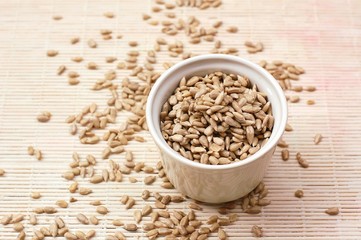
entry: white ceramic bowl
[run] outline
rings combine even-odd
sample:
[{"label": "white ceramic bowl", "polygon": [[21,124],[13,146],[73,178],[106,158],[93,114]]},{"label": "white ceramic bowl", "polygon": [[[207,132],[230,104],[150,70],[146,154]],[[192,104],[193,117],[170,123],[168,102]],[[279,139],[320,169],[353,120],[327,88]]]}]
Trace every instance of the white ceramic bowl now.
[{"label": "white ceramic bowl", "polygon": [[[148,98],[146,109],[146,117],[149,130],[161,153],[163,164],[169,179],[178,191],[194,199],[205,202],[212,203],[217,203],[235,200],[245,195],[251,191],[260,183],[264,176],[277,144],[284,131],[287,120],[287,106],[285,97],[283,92],[276,80],[265,70],[256,64],[241,58],[228,55],[212,54],[190,58],[175,65],[162,74],[153,87]],[[251,81],[256,84],[260,90],[266,93],[271,104],[275,120],[273,130],[269,140],[260,150],[253,155],[241,161],[225,165],[208,165],[194,162],[185,158],[171,148],[166,142],[162,136],[160,128],[160,113],[162,106],[172,93],[179,83],[182,78],[197,75],[204,75],[216,71],[220,71],[247,76]]]}]

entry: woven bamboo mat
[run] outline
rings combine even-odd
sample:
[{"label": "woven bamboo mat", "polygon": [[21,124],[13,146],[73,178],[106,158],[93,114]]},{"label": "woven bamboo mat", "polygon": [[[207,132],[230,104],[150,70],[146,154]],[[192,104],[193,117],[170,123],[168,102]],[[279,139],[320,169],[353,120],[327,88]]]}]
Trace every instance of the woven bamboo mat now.
[{"label": "woven bamboo mat", "polygon": [[[130,239],[146,239],[142,231],[131,233],[111,225],[112,219],[121,219],[125,222],[133,222],[132,211],[127,211],[119,201],[123,193],[132,196],[138,201],[134,209],[141,209],[145,202],[139,196],[145,188],[162,193],[176,193],[176,190],[165,190],[160,187],[160,180],[148,187],[143,184],[144,173],[132,174],[140,182],[131,184],[126,177],[121,183],[106,183],[91,185],[84,179],[79,179],[81,186],[91,186],[93,193],[87,196],[72,195],[68,191],[68,182],[60,176],[67,170],[73,152],[77,151],[83,160],[87,154],[92,154],[99,160],[95,171],[107,167],[107,161],[100,161],[104,143],[88,146],[80,144],[77,137],[69,135],[64,119],[69,115],[79,112],[84,106],[94,102],[105,108],[110,91],[91,91],[90,87],[107,70],[115,68],[116,64],[105,64],[104,57],[109,56],[124,58],[129,49],[127,42],[135,39],[140,43],[137,48],[143,55],[152,47],[155,38],[162,35],[159,27],[150,26],[141,20],[141,13],[151,13],[152,1],[113,0],[97,1],[93,0],[63,1],[29,0],[0,1],[0,167],[7,172],[0,180],[0,215],[21,213],[28,214],[37,206],[55,206],[55,202],[60,199],[69,200],[70,196],[75,196],[78,201],[52,215],[38,215],[39,223],[36,227],[29,224],[28,217],[24,222],[28,240],[33,236],[33,231],[49,224],[57,216],[62,216],[71,231],[96,229],[97,233],[95,239],[101,239],[117,230],[121,231]],[[225,46],[239,48],[239,55],[256,62],[260,60],[282,60],[304,67],[307,73],[300,78],[299,85],[315,85],[318,91],[300,93],[301,102],[289,105],[289,121],[295,131],[285,134],[284,138],[290,146],[291,159],[285,163],[280,157],[280,148],[276,152],[265,179],[272,204],[263,208],[262,213],[257,215],[242,214],[239,206],[230,212],[240,213],[237,222],[224,228],[230,239],[252,238],[250,229],[255,224],[263,228],[265,237],[276,239],[361,239],[361,151],[359,145],[361,138],[360,116],[361,112],[361,2],[357,0],[340,1],[247,1],[225,0],[222,6],[217,9],[201,10],[187,7],[170,10],[180,17],[195,16],[208,26],[218,18],[225,22],[218,35]],[[154,166],[159,159],[157,150],[148,133],[143,132],[146,143],[131,142],[126,148],[134,152],[135,160]],[[111,213],[100,217],[100,224],[96,226],[80,224],[75,217],[78,212],[96,216],[95,208],[87,203],[97,199],[102,200]],[[71,70],[76,70],[81,76],[79,86],[69,86],[64,77],[56,76],[56,68],[63,63]],[[247,54],[243,44],[245,40],[260,41],[266,46],[263,52],[253,55]],[[122,34],[124,38],[110,41],[101,40],[99,30],[105,28],[112,29],[115,34]],[[208,53],[214,43],[203,43],[199,45],[186,45],[187,49],[198,54]],[[17,235],[10,225],[0,225],[0,239],[15,239]],[[28,145],[41,149],[44,156],[41,162],[26,154]],[[36,122],[36,114],[46,109],[54,115],[49,123]],[[300,168],[294,157],[299,150],[310,163],[309,169]],[[197,212],[198,219],[203,220],[217,211],[215,207],[205,206],[203,212]],[[100,71],[89,71],[84,66],[89,60],[99,64]],[[325,208],[340,207],[339,216],[329,216],[324,213]],[[85,46],[88,38],[97,39],[99,46],[95,50]],[[48,49],[57,49],[61,53],[55,58],[45,57]],[[187,202],[179,204],[170,204],[169,209],[186,210]],[[240,29],[236,34],[227,33],[224,28],[233,24]],[[324,138],[319,145],[313,145],[313,136],[320,132]],[[158,57],[159,61],[180,61],[171,58],[163,51]],[[73,36],[80,36],[81,44],[69,45],[69,39]],[[83,56],[85,60],[82,64],[69,61],[72,56]],[[113,11],[117,17],[109,20],[101,15],[107,11]],[[29,198],[32,191],[41,191],[42,197],[37,200]],[[305,196],[301,199],[295,198],[294,191],[303,188]],[[126,119],[127,113],[120,113],[116,126]],[[168,39],[186,40],[183,33]],[[52,16],[58,14],[63,16],[62,21],[53,21]],[[310,107],[306,104],[307,99],[314,99],[316,104]],[[119,71],[118,80],[125,76],[125,72]],[[120,161],[125,156],[119,155],[114,158]]]}]

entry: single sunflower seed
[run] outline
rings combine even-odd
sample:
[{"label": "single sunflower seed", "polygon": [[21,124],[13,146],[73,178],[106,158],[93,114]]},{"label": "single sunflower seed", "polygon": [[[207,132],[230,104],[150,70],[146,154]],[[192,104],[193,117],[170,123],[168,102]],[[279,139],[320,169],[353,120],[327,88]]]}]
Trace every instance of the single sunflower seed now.
[{"label": "single sunflower seed", "polygon": [[39,199],[41,196],[40,192],[32,192],[31,194],[31,198],[35,199]]},{"label": "single sunflower seed", "polygon": [[52,114],[50,112],[46,111],[43,111],[45,112],[40,112],[42,113],[38,114],[37,119],[39,122],[48,122],[51,118]]},{"label": "single sunflower seed", "polygon": [[76,217],[80,223],[85,224],[89,224],[89,220],[84,214],[80,213],[79,214],[78,213]]},{"label": "single sunflower seed", "polygon": [[97,46],[97,42],[96,44],[95,40],[91,39],[89,39],[87,43],[90,48],[96,48]]},{"label": "single sunflower seed", "polygon": [[262,228],[256,225],[252,226],[251,232],[253,235],[253,236],[258,238],[263,236],[263,233]]},{"label": "single sunflower seed", "polygon": [[282,149],[281,154],[282,160],[287,161],[289,158],[289,150],[287,149]]},{"label": "single sunflower seed", "polygon": [[294,194],[296,196],[294,197],[301,198],[305,195],[304,194],[303,190],[299,189],[297,190],[296,190]]},{"label": "single sunflower seed", "polygon": [[130,231],[137,231],[138,228],[136,224],[124,224],[123,227],[125,230]]},{"label": "single sunflower seed", "polygon": [[317,146],[321,141],[322,139],[322,135],[320,134],[316,134],[314,137],[314,142]]},{"label": "single sunflower seed", "polygon": [[53,57],[57,56],[59,52],[56,50],[48,50],[47,53],[48,58],[49,57]]},{"label": "single sunflower seed", "polygon": [[325,210],[325,212],[326,214],[331,215],[338,215],[339,213],[339,208],[335,207],[332,207]]},{"label": "single sunflower seed", "polygon": [[96,211],[100,214],[105,215],[109,212],[107,208],[103,206],[98,206],[96,209]]}]

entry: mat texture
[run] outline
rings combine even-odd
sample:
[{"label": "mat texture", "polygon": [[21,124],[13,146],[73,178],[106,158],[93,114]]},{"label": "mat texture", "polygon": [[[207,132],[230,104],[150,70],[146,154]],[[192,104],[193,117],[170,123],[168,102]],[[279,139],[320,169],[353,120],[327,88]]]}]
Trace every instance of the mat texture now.
[{"label": "mat texture", "polygon": [[[140,182],[131,184],[126,177],[121,183],[103,183],[95,186],[80,178],[80,185],[92,187],[93,193],[87,196],[71,195],[68,190],[69,183],[60,176],[67,170],[73,151],[78,152],[83,160],[87,154],[92,154],[98,159],[97,172],[107,166],[107,161],[100,161],[100,154],[106,143],[88,146],[80,144],[77,137],[69,134],[67,125],[64,121],[67,116],[79,112],[85,106],[94,102],[105,108],[110,91],[91,91],[90,87],[107,70],[115,68],[116,63],[108,64],[103,60],[107,56],[115,56],[122,60],[129,49],[127,41],[136,40],[140,43],[137,48],[143,56],[152,48],[155,38],[162,36],[160,26],[154,27],[141,20],[141,13],[150,13],[154,2],[139,0],[97,1],[93,0],[63,1],[29,0],[0,1],[0,167],[7,172],[0,179],[0,216],[19,213],[30,214],[34,208],[42,206],[55,206],[55,202],[60,199],[69,200],[70,196],[75,196],[78,201],[52,215],[38,215],[39,223],[36,227],[29,224],[28,217],[24,221],[27,239],[31,239],[34,230],[49,224],[55,216],[62,216],[71,231],[96,229],[97,233],[95,239],[101,239],[117,230],[121,231],[130,239],[147,239],[142,231],[131,233],[111,225],[112,219],[121,219],[125,222],[133,221],[132,211],[127,211],[119,201],[123,193],[132,196],[137,200],[136,210],[145,205],[139,194],[146,188],[163,193],[173,193],[177,191],[160,188],[160,179],[148,188],[142,183],[144,173],[132,174]],[[206,26],[220,18],[224,23],[217,36],[225,46],[238,48],[240,55],[255,62],[262,60],[280,60],[301,66],[307,71],[295,85],[315,85],[318,91],[297,93],[301,99],[300,103],[289,104],[289,122],[295,130],[285,134],[284,138],[290,146],[291,158],[286,162],[281,160],[280,149],[277,150],[265,178],[272,204],[263,208],[262,213],[257,215],[242,214],[239,206],[230,211],[239,213],[239,219],[234,224],[224,227],[230,239],[252,238],[250,229],[255,224],[263,228],[265,237],[276,239],[361,239],[361,127],[360,123],[361,103],[361,2],[357,0],[340,1],[290,1],[286,0],[238,1],[225,0],[219,8],[203,10],[186,7],[170,10],[180,17],[195,16]],[[141,132],[146,139],[145,143],[132,142],[126,148],[134,152],[135,160],[154,166],[160,158],[148,132]],[[75,217],[79,212],[97,216],[95,208],[87,203],[98,198],[111,211],[108,215],[98,217],[102,220],[98,226],[80,224]],[[74,86],[68,85],[65,78],[56,75],[56,69],[62,63],[79,72],[81,84]],[[184,40],[187,49],[197,54],[207,54],[214,44],[188,45],[183,33],[167,39]],[[252,55],[247,53],[243,44],[245,40],[260,41],[265,45],[265,51]],[[105,28],[112,29],[115,34],[123,34],[123,39],[103,41],[98,31]],[[0,239],[15,239],[17,235],[10,225],[0,225]],[[41,162],[26,154],[29,145],[41,149],[44,156]],[[35,116],[46,109],[54,115],[49,123],[38,123]],[[311,166],[307,169],[300,168],[294,156],[299,150],[309,162]],[[203,212],[196,212],[199,219],[204,220],[218,209],[214,207],[205,206]],[[94,61],[100,65],[100,71],[89,71],[84,67],[87,61]],[[86,41],[89,37],[96,39],[100,45],[95,49],[87,48]],[[339,207],[340,215],[329,216],[323,212],[329,207]],[[45,53],[49,49],[59,50],[59,56],[49,59]],[[167,60],[177,62],[164,52],[158,56],[158,63]],[[316,133],[322,133],[323,139],[319,145],[314,145],[313,138]],[[171,204],[168,208],[182,210],[187,208],[185,203]],[[81,42],[76,45],[69,45],[69,38],[79,35]],[[239,27],[238,33],[230,34],[224,29],[231,25]],[[296,189],[304,189],[304,197],[300,199],[293,197]],[[86,60],[81,63],[74,63],[69,59],[74,56],[82,56]],[[32,191],[41,192],[42,198],[35,200],[29,197]],[[104,18],[103,12],[113,11],[117,17],[112,19]],[[129,115],[121,113],[116,125],[120,124]],[[52,15],[62,15],[63,19],[57,22],[52,19]],[[310,98],[317,103],[311,107],[305,104]],[[118,80],[127,75],[119,71]],[[160,19],[164,19],[163,14],[152,14]],[[115,159],[124,159],[122,154]],[[163,70],[159,63],[157,70]]]}]

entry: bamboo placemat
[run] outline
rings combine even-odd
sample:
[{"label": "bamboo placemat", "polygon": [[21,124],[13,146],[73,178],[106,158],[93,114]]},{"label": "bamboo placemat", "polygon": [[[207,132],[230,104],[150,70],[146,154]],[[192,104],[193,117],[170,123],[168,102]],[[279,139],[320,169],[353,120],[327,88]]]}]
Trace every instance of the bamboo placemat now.
[{"label": "bamboo placemat", "polygon": [[[289,104],[289,121],[295,131],[285,134],[284,138],[290,146],[291,159],[286,162],[281,160],[280,149],[277,150],[265,178],[272,204],[263,208],[262,213],[257,215],[242,214],[239,206],[230,212],[240,213],[238,221],[224,228],[230,239],[251,238],[250,228],[255,224],[263,228],[265,237],[276,239],[306,238],[311,239],[361,239],[361,169],[360,156],[361,128],[359,121],[361,110],[361,2],[357,0],[340,1],[232,1],[228,0],[216,9],[202,10],[186,7],[169,10],[176,13],[178,17],[195,16],[208,26],[217,19],[223,20],[224,24],[218,35],[225,46],[239,48],[239,55],[256,62],[262,59],[281,60],[301,66],[306,70],[298,85],[315,85],[318,91],[299,93],[301,103]],[[125,57],[129,49],[127,42],[135,39],[140,43],[137,48],[143,55],[151,48],[156,37],[161,36],[160,27],[153,27],[141,20],[141,13],[151,13],[152,2],[139,0],[105,1],[83,0],[78,1],[19,0],[0,2],[0,140],[0,167],[7,172],[0,180],[0,215],[21,213],[28,214],[37,206],[55,206],[55,202],[60,199],[69,200],[68,182],[61,177],[71,161],[71,155],[76,150],[83,160],[88,153],[99,159],[96,169],[104,169],[108,164],[99,157],[105,143],[87,146],[80,144],[77,137],[69,135],[64,119],[69,115],[80,111],[84,106],[94,102],[104,108],[110,91],[91,91],[90,87],[108,69],[115,68],[116,64],[105,64],[105,56]],[[62,216],[71,231],[96,229],[97,233],[95,239],[105,239],[106,235],[118,230],[123,232],[129,239],[146,239],[143,232],[130,233],[111,224],[112,220],[118,218],[126,222],[133,221],[132,211],[126,211],[119,201],[123,193],[132,196],[138,201],[134,209],[140,209],[145,203],[139,196],[145,188],[162,193],[176,193],[176,190],[167,190],[160,187],[160,180],[148,187],[141,181],[145,175],[132,173],[140,182],[133,184],[126,178],[120,183],[107,182],[96,185],[87,184],[87,180],[79,179],[80,185],[92,187],[93,193],[87,196],[74,195],[78,201],[52,215],[38,215],[39,222],[37,226],[30,225],[28,219],[24,220],[27,238],[31,239],[34,230],[48,225],[57,216]],[[126,148],[133,151],[135,159],[153,166],[160,159],[156,148],[147,132],[142,132],[146,143],[131,142]],[[102,200],[111,212],[102,217],[98,226],[80,224],[75,217],[78,212],[96,216],[95,208],[87,203],[96,199]],[[69,69],[79,71],[81,83],[76,86],[69,86],[65,79],[56,75],[56,68],[64,63]],[[264,52],[248,55],[243,44],[245,40],[261,41],[265,47]],[[100,40],[99,29],[112,29],[115,34],[123,34],[123,39],[107,41]],[[199,45],[186,44],[186,48],[197,54],[208,53],[214,43],[206,43]],[[15,239],[17,235],[10,225],[0,225],[0,239]],[[29,145],[41,149],[44,156],[41,162],[26,154]],[[307,170],[299,167],[294,157],[299,150],[311,164]],[[49,123],[36,122],[36,115],[46,109],[54,115]],[[215,207],[205,206],[203,212],[196,212],[199,219],[205,221],[208,216],[217,212]],[[336,206],[341,210],[339,216],[329,216],[324,213],[325,208]],[[84,66],[87,61],[94,61],[100,65],[100,71],[89,71]],[[95,38],[100,45],[95,50],[86,46],[87,38]],[[57,49],[61,53],[55,58],[46,57],[47,49]],[[226,33],[225,27],[235,24],[240,30],[235,34]],[[72,63],[69,58],[77,55],[85,57],[84,63]],[[169,205],[169,209],[187,210],[185,203]],[[316,133],[324,135],[320,145],[314,145],[313,138]],[[80,44],[70,45],[69,40],[74,34],[81,38]],[[295,189],[303,189],[305,195],[302,199],[294,198]],[[101,15],[108,10],[114,12],[116,17],[110,20]],[[31,191],[39,191],[43,196],[37,200],[30,198]],[[158,58],[159,62],[167,60],[176,61],[163,52]],[[116,125],[120,124],[126,117],[128,113],[120,113]],[[182,33],[168,39],[187,40]],[[63,20],[53,21],[52,15],[63,15]],[[316,104],[310,107],[306,104],[307,99],[314,99]],[[119,70],[118,80],[127,75]],[[124,159],[123,155],[113,157],[117,160]]]}]

